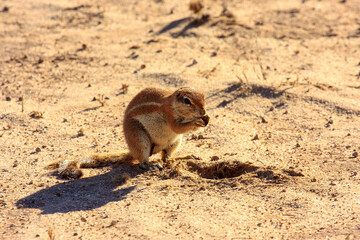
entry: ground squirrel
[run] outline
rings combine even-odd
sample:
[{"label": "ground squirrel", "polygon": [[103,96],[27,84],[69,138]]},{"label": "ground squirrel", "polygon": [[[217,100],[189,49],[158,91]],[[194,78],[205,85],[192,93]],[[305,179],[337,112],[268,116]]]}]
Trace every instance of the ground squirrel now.
[{"label": "ground squirrel", "polygon": [[49,167],[54,168],[58,168],[59,175],[64,178],[78,178],[82,176],[81,168],[102,166],[110,163],[134,160],[139,160],[141,168],[145,170],[162,170],[161,164],[151,165],[148,157],[161,151],[163,163],[169,159],[181,143],[183,134],[207,125],[209,121],[209,117],[206,113],[204,95],[191,88],[181,88],[173,92],[166,90],[155,88],[146,88],[136,95],[127,106],[124,117],[123,126],[124,135],[128,146],[128,151],[117,153],[112,153],[98,154],[83,158],[72,160],[67,160],[56,163],[50,164]]}]

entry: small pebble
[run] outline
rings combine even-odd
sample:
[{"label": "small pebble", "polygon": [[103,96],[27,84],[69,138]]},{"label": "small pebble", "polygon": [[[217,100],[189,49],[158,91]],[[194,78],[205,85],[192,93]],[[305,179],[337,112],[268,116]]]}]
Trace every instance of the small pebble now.
[{"label": "small pebble", "polygon": [[85,135],[84,130],[83,128],[82,128],[78,130],[78,135],[76,136],[80,136],[78,137],[83,136]]},{"label": "small pebble", "polygon": [[257,133],[252,139],[254,141],[255,140],[259,140],[259,137]]},{"label": "small pebble", "polygon": [[261,120],[261,123],[268,123],[268,122],[264,117],[260,116]]},{"label": "small pebble", "polygon": [[41,152],[41,148],[39,147],[38,147],[34,150],[38,153],[39,152]]},{"label": "small pebble", "polygon": [[109,227],[114,226],[118,223],[116,220],[112,220],[109,226]]}]

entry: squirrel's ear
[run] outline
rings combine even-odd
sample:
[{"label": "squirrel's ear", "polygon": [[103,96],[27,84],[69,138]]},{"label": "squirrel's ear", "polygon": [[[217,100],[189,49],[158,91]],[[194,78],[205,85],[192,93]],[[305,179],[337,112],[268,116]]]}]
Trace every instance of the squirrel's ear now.
[{"label": "squirrel's ear", "polygon": [[183,88],[181,88],[177,90],[177,94],[176,97],[179,101],[180,100],[183,98],[183,93],[182,92]]},{"label": "squirrel's ear", "polygon": [[182,87],[177,90],[176,91],[177,95],[176,93],[176,98],[180,100],[182,100],[184,96],[186,93],[187,92],[193,89],[190,88],[188,87]]}]

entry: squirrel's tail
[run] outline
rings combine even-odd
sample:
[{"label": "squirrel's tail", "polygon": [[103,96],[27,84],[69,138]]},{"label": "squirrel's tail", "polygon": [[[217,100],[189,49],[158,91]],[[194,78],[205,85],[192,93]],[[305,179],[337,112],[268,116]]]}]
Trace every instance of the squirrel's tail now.
[{"label": "squirrel's tail", "polygon": [[81,158],[70,160],[72,159],[67,159],[63,161],[53,163],[48,165],[48,168],[53,169],[57,169],[58,173],[61,178],[71,179],[75,179],[80,178],[83,174],[81,168],[92,168],[104,166],[119,162],[123,162],[132,160],[133,158],[128,150],[123,152],[113,153],[109,153],[95,154],[88,157]]}]

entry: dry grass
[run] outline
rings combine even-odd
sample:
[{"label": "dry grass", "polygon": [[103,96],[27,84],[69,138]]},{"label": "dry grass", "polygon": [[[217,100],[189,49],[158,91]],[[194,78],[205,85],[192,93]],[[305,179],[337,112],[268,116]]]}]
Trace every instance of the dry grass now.
[{"label": "dry grass", "polygon": [[49,227],[47,233],[48,231],[48,239],[51,240],[55,240],[55,233],[53,227]]},{"label": "dry grass", "polygon": [[119,95],[120,94],[127,94],[129,89],[129,85],[127,84],[122,83],[122,87],[121,87]]}]

